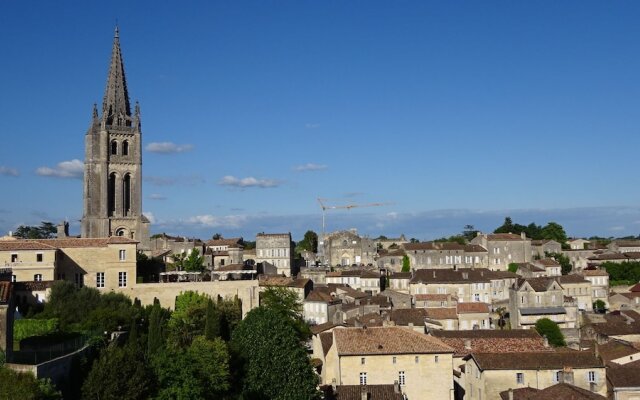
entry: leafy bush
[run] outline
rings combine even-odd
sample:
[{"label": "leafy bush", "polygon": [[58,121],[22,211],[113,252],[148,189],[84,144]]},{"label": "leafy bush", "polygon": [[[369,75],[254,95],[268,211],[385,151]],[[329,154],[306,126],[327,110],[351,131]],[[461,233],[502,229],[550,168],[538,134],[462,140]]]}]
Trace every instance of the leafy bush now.
[{"label": "leafy bush", "polygon": [[14,321],[13,337],[15,341],[20,341],[26,338],[36,336],[43,336],[58,331],[58,318],[52,318],[50,319],[20,319]]},{"label": "leafy bush", "polygon": [[542,318],[537,321],[535,325],[535,329],[540,335],[545,336],[550,344],[555,347],[562,347],[566,346],[566,343],[564,337],[557,324],[553,321],[547,318]]}]

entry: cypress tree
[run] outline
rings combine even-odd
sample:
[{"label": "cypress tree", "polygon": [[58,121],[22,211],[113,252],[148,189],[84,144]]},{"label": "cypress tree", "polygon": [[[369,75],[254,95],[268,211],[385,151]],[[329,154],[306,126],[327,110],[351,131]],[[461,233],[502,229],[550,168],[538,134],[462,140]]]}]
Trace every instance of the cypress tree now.
[{"label": "cypress tree", "polygon": [[205,330],[204,334],[206,339],[210,340],[214,340],[216,337],[220,337],[221,333],[220,319],[221,315],[215,307],[213,302],[210,298],[207,304],[206,315]]},{"label": "cypress tree", "polygon": [[149,356],[154,354],[163,347],[162,320],[162,312],[161,308],[159,304],[154,302],[150,315],[149,320],[149,329],[147,347],[147,352]]}]

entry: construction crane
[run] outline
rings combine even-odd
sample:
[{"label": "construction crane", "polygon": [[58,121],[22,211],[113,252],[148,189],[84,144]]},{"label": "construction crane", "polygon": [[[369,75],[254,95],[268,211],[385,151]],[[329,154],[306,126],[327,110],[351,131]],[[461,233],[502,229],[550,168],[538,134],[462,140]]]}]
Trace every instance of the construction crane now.
[{"label": "construction crane", "polygon": [[324,242],[325,230],[325,210],[341,209],[345,209],[349,210],[355,208],[370,207],[374,207],[390,205],[394,203],[380,203],[358,204],[354,204],[331,206],[327,205],[323,203],[329,199],[317,198],[317,200],[321,208],[322,212],[322,239]]}]

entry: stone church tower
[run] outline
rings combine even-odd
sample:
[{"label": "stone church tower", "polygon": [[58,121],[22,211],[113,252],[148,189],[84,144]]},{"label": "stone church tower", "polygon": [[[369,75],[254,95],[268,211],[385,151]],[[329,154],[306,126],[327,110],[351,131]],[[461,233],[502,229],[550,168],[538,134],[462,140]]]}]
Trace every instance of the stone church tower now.
[{"label": "stone church tower", "polygon": [[94,103],[92,121],[85,137],[84,204],[81,233],[81,237],[92,238],[115,236],[122,236],[140,241],[140,250],[149,249],[149,221],[142,213],[141,175],[142,157],[140,110],[137,102],[132,116],[119,40],[118,28],[116,27],[101,116]]}]

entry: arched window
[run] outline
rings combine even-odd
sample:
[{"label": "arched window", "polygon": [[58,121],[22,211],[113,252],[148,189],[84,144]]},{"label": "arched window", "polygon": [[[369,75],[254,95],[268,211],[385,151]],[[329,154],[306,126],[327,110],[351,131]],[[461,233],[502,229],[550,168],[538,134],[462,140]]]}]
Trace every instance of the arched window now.
[{"label": "arched window", "polygon": [[119,237],[125,236],[125,230],[121,228],[116,231],[116,236],[121,236]]},{"label": "arched window", "polygon": [[113,140],[112,142],[111,140],[111,155],[117,155],[118,153],[118,145],[117,141]]},{"label": "arched window", "polygon": [[108,187],[108,212],[109,216],[113,216],[115,212],[115,192],[116,178],[116,174],[112,172],[109,176]]},{"label": "arched window", "polygon": [[122,155],[124,156],[128,156],[129,154],[129,142],[125,140],[122,145]]},{"label": "arched window", "polygon": [[131,209],[131,176],[128,172],[123,179],[123,215],[126,216],[130,215]]}]

